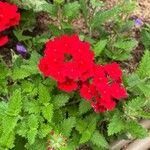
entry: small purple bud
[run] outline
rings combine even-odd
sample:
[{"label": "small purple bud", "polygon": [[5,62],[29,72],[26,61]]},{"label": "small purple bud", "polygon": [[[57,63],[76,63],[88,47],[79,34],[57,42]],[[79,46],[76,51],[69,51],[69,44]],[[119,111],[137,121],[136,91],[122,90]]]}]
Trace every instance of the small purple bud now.
[{"label": "small purple bud", "polygon": [[27,53],[27,51],[25,47],[23,47],[25,46],[19,43],[16,45],[16,49],[18,53],[22,54],[22,55]]},{"label": "small purple bud", "polygon": [[141,19],[139,18],[138,17],[135,21],[135,25],[139,27],[140,25],[141,27],[143,23]]}]

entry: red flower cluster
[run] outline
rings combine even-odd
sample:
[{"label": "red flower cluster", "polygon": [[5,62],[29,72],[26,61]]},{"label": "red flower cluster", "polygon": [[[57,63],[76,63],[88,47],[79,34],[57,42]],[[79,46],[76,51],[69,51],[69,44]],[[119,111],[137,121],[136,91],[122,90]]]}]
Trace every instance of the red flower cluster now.
[{"label": "red flower cluster", "polygon": [[[16,5],[7,3],[8,2],[0,2],[0,32],[1,32],[11,27],[19,24],[20,17],[20,13],[17,13],[18,8],[17,7]],[[8,41],[8,37],[6,36],[2,36],[1,34],[0,39],[0,46],[1,46],[7,43]]]},{"label": "red flower cluster", "polygon": [[116,105],[115,100],[119,100],[119,99],[127,97],[127,93],[125,89],[121,86],[122,80],[122,71],[117,63],[108,64],[104,66],[98,65],[94,63],[94,53],[90,49],[90,43],[81,41],[77,35],[67,36],[69,35],[63,35],[59,38],[56,38],[53,40],[47,42],[46,45],[45,53],[44,57],[40,60],[39,67],[40,71],[47,77],[51,77],[58,82],[58,88],[64,91],[69,92],[79,89],[81,97],[82,97],[91,102],[91,106],[93,107],[96,112],[103,112],[108,110],[112,110]]}]

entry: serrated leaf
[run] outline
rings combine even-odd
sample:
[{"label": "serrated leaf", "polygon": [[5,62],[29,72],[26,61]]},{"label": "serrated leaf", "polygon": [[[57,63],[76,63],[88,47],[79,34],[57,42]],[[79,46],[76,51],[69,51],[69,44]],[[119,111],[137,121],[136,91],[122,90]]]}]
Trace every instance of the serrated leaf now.
[{"label": "serrated leaf", "polygon": [[30,115],[28,119],[28,123],[29,129],[27,133],[27,137],[29,144],[33,144],[35,141],[36,135],[37,137],[38,129],[38,124],[39,126],[38,117],[36,115],[32,114],[33,115]]},{"label": "serrated leaf", "polygon": [[75,117],[71,117],[67,119],[66,119],[63,121],[61,126],[62,132],[64,136],[69,137],[73,127],[75,127],[76,121]]},{"label": "serrated leaf", "polygon": [[130,51],[137,46],[138,42],[134,39],[120,39],[113,44],[114,47],[128,51]]},{"label": "serrated leaf", "polygon": [[101,148],[108,148],[108,144],[105,138],[102,134],[98,133],[100,132],[96,130],[91,138],[91,142],[95,145]]},{"label": "serrated leaf", "polygon": [[86,121],[82,120],[77,120],[76,128],[77,132],[78,130],[81,135],[85,130],[88,125]]},{"label": "serrated leaf", "polygon": [[136,98],[128,101],[128,102],[126,106],[127,110],[128,109],[134,110],[133,109],[137,111],[142,109],[142,108],[145,104],[145,99],[140,97],[138,97]]},{"label": "serrated leaf", "polygon": [[40,127],[39,131],[38,135],[39,133],[40,138],[44,138],[45,137],[49,134],[52,129],[53,128],[49,125],[51,124],[46,124],[42,123]]},{"label": "serrated leaf", "polygon": [[146,50],[143,56],[141,61],[140,62],[139,66],[137,70],[137,74],[141,77],[140,78],[150,77],[150,51]]},{"label": "serrated leaf", "polygon": [[63,106],[65,106],[65,105],[69,100],[70,96],[66,94],[58,94],[60,95],[56,95],[53,99],[54,109],[58,109]]},{"label": "serrated leaf", "polygon": [[38,63],[39,63],[40,55],[38,53],[34,52],[32,52],[31,57],[29,60],[24,60],[22,65],[21,63],[20,66],[14,66],[12,74],[12,78],[15,80],[18,80],[23,79],[27,77],[32,75],[39,74]]},{"label": "serrated leaf", "polygon": [[76,1],[74,2],[65,4],[64,6],[63,15],[69,19],[75,19],[73,18],[77,17],[77,14],[78,16],[80,6],[78,2]]},{"label": "serrated leaf", "polygon": [[80,6],[81,9],[84,17],[87,22],[87,18],[89,14],[88,15],[88,11],[87,0],[79,0]]},{"label": "serrated leaf", "polygon": [[16,133],[21,136],[24,137],[26,137],[28,130],[27,120],[23,119],[25,120],[23,120],[17,124]]},{"label": "serrated leaf", "polygon": [[11,149],[15,146],[14,143],[15,139],[15,135],[14,132],[9,132],[11,133],[6,133],[1,136],[0,141],[0,148],[3,147],[3,149],[1,150],[4,150],[4,146],[6,150],[7,149]]},{"label": "serrated leaf", "polygon": [[91,123],[90,121],[86,129],[82,132],[82,136],[81,136],[79,144],[80,143],[81,144],[86,143],[89,139],[90,141],[91,136],[92,136],[94,131],[96,128],[96,118],[93,118],[93,120],[91,120]]},{"label": "serrated leaf", "polygon": [[80,139],[80,144],[85,143],[91,138],[91,131],[87,129],[87,130],[84,131]]},{"label": "serrated leaf", "polygon": [[39,84],[38,90],[39,98],[40,99],[38,99],[41,104],[45,105],[49,103],[51,99],[50,93],[48,89],[45,85],[41,84]]},{"label": "serrated leaf", "polygon": [[115,16],[120,13],[120,8],[121,7],[117,6],[115,7],[110,10],[100,11],[95,14],[92,19],[92,25],[91,23],[92,28],[94,28],[98,27],[103,23],[107,21],[109,19]]},{"label": "serrated leaf", "polygon": [[145,119],[150,119],[150,112],[140,111],[138,111],[138,116],[139,116]]},{"label": "serrated leaf", "polygon": [[91,106],[89,102],[88,102],[83,99],[82,99],[79,105],[79,114],[81,115],[87,113],[91,108]]},{"label": "serrated leaf", "polygon": [[94,49],[95,55],[95,56],[99,56],[102,52],[106,46],[107,42],[107,40],[101,40],[97,43],[96,44],[93,49]]},{"label": "serrated leaf", "polygon": [[27,113],[31,114],[33,113],[36,114],[40,112],[40,107],[38,103],[36,103],[38,102],[34,100],[32,101],[27,101],[27,99],[25,103],[24,101],[24,106],[23,107],[25,112],[29,112]]},{"label": "serrated leaf", "polygon": [[124,123],[121,118],[121,115],[120,117],[118,113],[114,115],[110,121],[108,125],[108,129],[107,127],[108,131],[107,131],[109,136],[120,132],[124,129]]},{"label": "serrated leaf", "polygon": [[53,106],[54,105],[50,104],[46,106],[43,106],[42,109],[42,113],[45,119],[49,122],[51,122],[53,115]]},{"label": "serrated leaf", "polygon": [[58,10],[56,6],[52,4],[48,3],[46,4],[42,4],[41,7],[42,11],[48,12],[51,16],[57,16],[57,12]]},{"label": "serrated leaf", "polygon": [[126,130],[130,133],[132,133],[130,134],[134,137],[132,138],[146,138],[144,137],[148,136],[148,132],[147,129],[144,128],[139,124],[133,121],[131,122],[126,123]]},{"label": "serrated leaf", "polygon": [[6,109],[6,114],[10,116],[17,116],[21,110],[22,106],[22,100],[21,91],[19,90],[15,90],[12,95],[9,101],[7,111]]}]

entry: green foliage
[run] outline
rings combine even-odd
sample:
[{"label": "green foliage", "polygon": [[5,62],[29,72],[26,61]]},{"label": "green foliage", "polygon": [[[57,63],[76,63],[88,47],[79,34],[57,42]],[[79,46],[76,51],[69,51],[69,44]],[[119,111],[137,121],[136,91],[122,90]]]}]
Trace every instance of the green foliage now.
[{"label": "green foliage", "polygon": [[108,148],[108,144],[105,138],[102,134],[99,133],[99,131],[95,131],[91,139],[91,142],[98,147],[103,148]]},{"label": "green foliage", "polygon": [[75,16],[76,18],[79,13],[79,10],[80,6],[78,2],[76,1],[77,2],[68,3],[64,5],[63,15],[66,17],[70,20],[75,18]]},{"label": "green foliage", "polygon": [[141,77],[140,78],[150,77],[150,51],[146,50],[143,56],[141,61],[137,70],[137,74]]},{"label": "green foliage", "polygon": [[134,137],[132,138],[146,138],[144,137],[148,136],[148,134],[147,130],[137,123],[133,121],[132,122],[128,122],[126,125],[126,128],[127,132],[132,133],[130,134]]},{"label": "green foliage", "polygon": [[9,103],[7,103],[7,106],[2,117],[1,124],[2,129],[2,133],[0,137],[0,147],[7,148],[12,148],[14,146],[15,134],[15,128],[19,119],[19,114],[21,111],[22,102],[21,91],[19,90],[15,90],[9,101]]},{"label": "green foliage", "polygon": [[145,49],[149,49],[150,45],[149,41],[150,39],[150,25],[149,24],[145,24],[147,25],[142,29],[141,34],[141,41],[145,47]]},{"label": "green foliage", "polygon": [[28,123],[29,129],[27,133],[27,137],[29,142],[29,144],[33,144],[35,141],[36,136],[38,131],[38,120],[37,116],[36,116],[32,114],[33,115],[30,115],[28,119]]},{"label": "green foliage", "polygon": [[124,130],[124,122],[121,117],[121,115],[117,113],[117,114],[114,115],[111,119],[108,125],[108,134],[109,136],[120,132],[123,130]]},{"label": "green foliage", "polygon": [[96,43],[93,49],[94,49],[95,55],[96,56],[100,56],[100,55],[105,48],[107,43],[107,40],[100,40],[100,41]]},{"label": "green foliage", "polygon": [[55,95],[55,97],[53,99],[54,108],[57,109],[58,109],[63,106],[65,106],[65,105],[69,100],[70,96],[69,98],[69,95],[65,94],[58,94],[60,95]]},{"label": "green foliage", "polygon": [[88,112],[91,108],[90,103],[86,101],[83,99],[81,99],[81,101],[79,105],[79,114],[83,115],[84,114]]},{"label": "green foliage", "polygon": [[[84,131],[81,132],[80,144],[86,143],[87,141],[91,139],[92,136],[94,131],[95,131],[96,127],[96,118],[94,118],[91,120],[92,121],[88,123],[90,124],[86,124],[86,128],[82,130]],[[92,119],[90,118],[92,117],[88,118],[88,119]]]},{"label": "green foliage", "polygon": [[69,117],[71,118],[66,119],[63,121],[61,126],[62,132],[64,136],[69,137],[71,133],[73,127],[75,127],[76,121],[77,120],[73,117]]},{"label": "green foliage", "polygon": [[[118,61],[128,60],[126,59],[130,58],[131,49],[132,51],[137,45],[138,44],[136,40],[132,39],[127,39],[123,37],[121,39],[117,39],[112,46],[109,46],[109,47],[105,52],[108,57],[114,60],[120,60]],[[110,50],[111,49],[113,50]]]},{"label": "green foliage", "polygon": [[105,22],[109,19],[113,17],[117,14],[121,12],[120,11],[119,6],[117,7],[115,7],[110,10],[102,11],[97,12],[93,17],[92,20],[92,25],[91,23],[92,28],[96,28],[100,26],[101,24]]},{"label": "green foliage", "polygon": [[32,75],[39,74],[38,66],[39,58],[40,60],[40,55],[35,52],[34,51],[31,55],[31,58],[28,60],[21,60],[21,62],[17,62],[18,61],[20,61],[19,58],[16,60],[16,64],[14,64],[13,72],[12,74],[12,78],[15,80],[23,79]]},{"label": "green foliage", "polygon": [[[106,2],[95,0],[76,0],[72,1],[54,0],[52,4],[49,0],[9,0],[10,2],[15,3],[19,6],[21,14],[21,20],[19,25],[13,29],[12,38],[10,35],[10,45],[20,42],[26,46],[28,54],[32,56],[24,60],[24,56],[18,55],[11,51],[12,59],[10,65],[1,60],[0,63],[0,149],[4,150],[9,149],[45,150],[49,146],[53,146],[57,149],[66,150],[73,150],[77,149],[84,144],[89,145],[94,150],[109,149],[109,144],[117,138],[127,137],[130,138],[144,138],[147,134],[147,130],[139,125],[138,121],[144,118],[150,119],[150,107],[149,103],[150,89],[150,62],[149,43],[147,42],[149,38],[149,26],[143,27],[141,41],[144,45],[146,49],[140,62],[137,71],[130,73],[126,73],[126,68],[123,69],[125,73],[123,79],[125,88],[127,88],[128,94],[126,101],[118,101],[116,109],[102,113],[95,113],[91,107],[91,103],[85,100],[80,98],[78,93],[74,92],[70,93],[65,93],[59,90],[56,85],[56,81],[49,77],[44,77],[40,72],[38,68],[39,61],[43,54],[44,46],[47,40],[65,34],[79,33],[79,36],[82,41],[87,41],[91,43],[91,49],[95,54],[95,61],[101,64],[105,64],[115,60],[120,62],[131,58],[132,50],[139,44],[130,32],[134,26],[134,21],[130,18],[129,20],[130,13],[136,7],[135,3],[129,0],[121,1],[111,9],[102,9]],[[38,16],[42,10],[42,25],[44,24],[44,30],[40,24]],[[81,21],[77,19],[81,17]],[[80,26],[78,26],[78,21]]]}]

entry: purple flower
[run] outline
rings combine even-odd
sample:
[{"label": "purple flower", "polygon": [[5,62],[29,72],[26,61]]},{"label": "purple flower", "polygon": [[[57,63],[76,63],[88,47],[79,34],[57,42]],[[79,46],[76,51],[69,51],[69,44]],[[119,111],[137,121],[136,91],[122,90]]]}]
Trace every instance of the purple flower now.
[{"label": "purple flower", "polygon": [[139,18],[138,17],[135,21],[135,25],[138,26],[142,26],[143,23],[141,19]]},{"label": "purple flower", "polygon": [[16,48],[17,52],[23,55],[27,53],[27,51],[25,47],[23,47],[25,46],[19,43],[16,45]]}]

